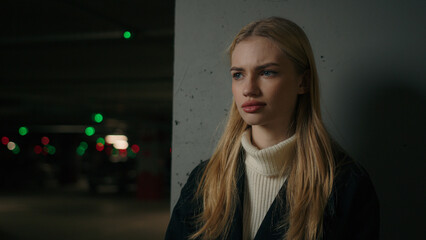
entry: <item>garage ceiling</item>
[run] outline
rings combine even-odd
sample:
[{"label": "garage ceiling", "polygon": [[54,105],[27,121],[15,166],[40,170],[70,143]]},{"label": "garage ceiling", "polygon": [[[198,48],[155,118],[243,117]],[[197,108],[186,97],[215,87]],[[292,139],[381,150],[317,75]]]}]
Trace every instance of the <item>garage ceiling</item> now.
[{"label": "garage ceiling", "polygon": [[[171,122],[172,102],[174,5],[174,1],[139,1],[123,0],[117,1],[95,0],[88,1],[78,0],[2,1],[0,20],[0,62],[0,119],[2,132],[8,132],[21,125],[85,125],[93,112],[102,112],[106,119],[115,120],[130,125],[145,121],[158,122]],[[130,31],[133,36],[129,39],[123,39],[123,31]]]}]

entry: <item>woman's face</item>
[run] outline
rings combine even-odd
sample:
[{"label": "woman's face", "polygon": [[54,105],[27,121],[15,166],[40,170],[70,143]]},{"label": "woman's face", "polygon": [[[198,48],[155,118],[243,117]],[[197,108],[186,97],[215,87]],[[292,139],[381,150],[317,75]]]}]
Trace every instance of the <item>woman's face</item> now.
[{"label": "woman's face", "polygon": [[241,116],[247,124],[254,126],[273,127],[278,129],[287,128],[290,124],[296,103],[298,94],[306,93],[303,87],[303,74],[298,74],[295,69],[293,62],[286,57],[285,53],[275,45],[273,41],[263,37],[252,36],[237,44],[231,56],[232,91],[236,105]]}]

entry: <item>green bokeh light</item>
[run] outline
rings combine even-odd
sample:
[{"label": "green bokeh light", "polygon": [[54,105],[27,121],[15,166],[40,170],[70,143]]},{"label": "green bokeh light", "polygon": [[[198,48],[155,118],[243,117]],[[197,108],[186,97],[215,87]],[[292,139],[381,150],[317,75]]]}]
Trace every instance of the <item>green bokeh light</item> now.
[{"label": "green bokeh light", "polygon": [[76,153],[80,156],[84,155],[85,151],[85,148],[81,146],[79,146],[76,151]]},{"label": "green bokeh light", "polygon": [[104,138],[100,137],[97,139],[97,143],[103,143],[101,144],[105,145],[105,141]]},{"label": "green bokeh light", "polygon": [[79,147],[83,147],[82,148],[84,151],[87,150],[88,146],[88,143],[84,141],[81,142]]},{"label": "green bokeh light", "polygon": [[126,39],[129,39],[131,36],[131,32],[130,31],[126,31],[123,33],[123,37]]},{"label": "green bokeh light", "polygon": [[24,135],[28,134],[28,128],[24,126],[19,128],[19,134],[22,136],[26,136]]},{"label": "green bokeh light", "polygon": [[119,153],[118,149],[114,148],[113,147],[112,154],[113,156],[117,156]]},{"label": "green bokeh light", "polygon": [[15,154],[19,154],[20,152],[20,148],[17,144],[16,147],[11,151]]},{"label": "green bokeh light", "polygon": [[98,113],[94,115],[93,120],[97,123],[101,123],[103,120],[103,115],[99,113]]},{"label": "green bokeh light", "polygon": [[54,146],[48,145],[47,148],[48,148],[48,152],[50,155],[54,155],[56,152],[56,148]]},{"label": "green bokeh light", "polygon": [[134,151],[128,150],[127,154],[128,152],[128,157],[134,159],[136,157],[136,153],[132,152]]},{"label": "green bokeh light", "polygon": [[95,129],[92,127],[87,127],[85,130],[85,132],[87,136],[91,136],[95,134]]}]

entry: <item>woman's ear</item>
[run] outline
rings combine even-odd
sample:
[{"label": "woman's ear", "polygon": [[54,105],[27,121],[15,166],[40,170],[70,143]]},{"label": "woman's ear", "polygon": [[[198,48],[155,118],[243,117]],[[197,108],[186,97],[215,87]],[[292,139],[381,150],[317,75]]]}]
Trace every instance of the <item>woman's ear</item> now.
[{"label": "woman's ear", "polygon": [[302,75],[299,81],[298,92],[298,94],[304,94],[309,92],[311,77],[311,73],[309,69],[302,74]]}]

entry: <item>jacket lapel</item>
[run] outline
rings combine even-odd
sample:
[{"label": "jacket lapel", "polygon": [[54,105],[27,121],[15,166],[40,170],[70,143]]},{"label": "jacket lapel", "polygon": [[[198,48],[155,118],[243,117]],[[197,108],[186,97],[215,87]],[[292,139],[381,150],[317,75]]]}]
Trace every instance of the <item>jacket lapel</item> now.
[{"label": "jacket lapel", "polygon": [[243,209],[244,195],[245,173],[245,165],[244,163],[245,155],[243,151],[240,153],[239,160],[239,164],[240,164],[239,168],[237,184],[238,193],[239,199],[237,200],[237,204],[234,217],[232,222],[230,234],[229,233],[228,239],[235,240],[240,240],[242,239],[243,227]]},{"label": "jacket lapel", "polygon": [[[287,231],[287,226],[281,228],[277,228],[285,216],[286,198],[286,181],[281,188],[277,196],[274,200],[260,226],[255,236],[254,240],[273,239],[283,239],[283,234]],[[280,196],[280,199],[277,197]]]}]

